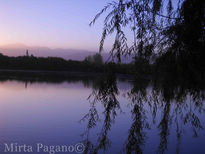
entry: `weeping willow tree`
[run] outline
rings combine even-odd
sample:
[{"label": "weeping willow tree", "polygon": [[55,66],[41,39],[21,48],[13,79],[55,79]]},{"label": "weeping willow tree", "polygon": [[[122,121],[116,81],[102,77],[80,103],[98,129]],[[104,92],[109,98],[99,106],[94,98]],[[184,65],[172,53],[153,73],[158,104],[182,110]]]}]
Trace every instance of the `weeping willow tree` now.
[{"label": "weeping willow tree", "polygon": [[[194,0],[169,0],[165,1],[159,0],[117,0],[109,3],[98,13],[90,24],[91,27],[102,14],[106,14],[104,21],[103,31],[100,43],[99,51],[102,52],[105,40],[110,35],[115,35],[115,39],[110,53],[112,58],[117,57],[120,62],[122,56],[132,55],[149,59],[152,53],[156,53],[161,54],[171,50],[175,56],[177,56],[184,51],[193,53],[197,52],[200,58],[204,49],[205,27],[204,20],[205,12],[204,14],[205,3],[204,1]],[[133,35],[131,43],[132,44],[128,43],[128,38],[125,32],[126,28],[130,29]]]}]

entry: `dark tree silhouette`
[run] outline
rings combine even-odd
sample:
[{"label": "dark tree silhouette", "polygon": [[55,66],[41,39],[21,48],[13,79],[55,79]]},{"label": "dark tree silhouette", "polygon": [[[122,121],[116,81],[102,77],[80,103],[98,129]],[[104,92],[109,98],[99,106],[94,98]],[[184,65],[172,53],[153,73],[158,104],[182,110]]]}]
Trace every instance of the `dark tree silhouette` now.
[{"label": "dark tree silhouette", "polygon": [[[194,55],[194,59],[190,63],[199,64],[196,66],[200,66],[202,62],[203,64],[202,52],[204,52],[205,26],[204,20],[205,14],[204,9],[205,5],[205,1],[187,0],[176,0],[178,1],[170,0],[164,2],[161,0],[118,0],[109,3],[98,13],[90,24],[93,25],[98,18],[104,13],[109,10],[110,10],[104,20],[104,26],[101,40],[99,50],[102,51],[103,49],[104,42],[107,36],[115,33],[115,40],[112,48],[110,53],[112,57],[116,57],[120,60],[122,55],[128,55],[132,54],[149,59],[152,53],[160,53],[172,52],[175,56],[175,58],[185,56],[189,61]],[[128,39],[124,30],[127,26],[133,33],[132,45],[128,45]],[[180,59],[183,63],[182,59]]]}]

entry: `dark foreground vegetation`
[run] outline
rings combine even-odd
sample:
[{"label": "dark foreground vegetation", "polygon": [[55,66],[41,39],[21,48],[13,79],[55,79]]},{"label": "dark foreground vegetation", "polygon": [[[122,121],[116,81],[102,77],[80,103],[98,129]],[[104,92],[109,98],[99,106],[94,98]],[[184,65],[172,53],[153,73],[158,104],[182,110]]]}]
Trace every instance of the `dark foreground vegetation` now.
[{"label": "dark foreground vegetation", "polygon": [[[142,75],[147,76],[147,73],[151,73],[156,76],[162,77],[165,74],[171,74],[176,77],[178,76],[182,79],[184,77],[188,77],[192,80],[194,78],[198,80],[204,79],[205,65],[204,47],[205,43],[205,1],[187,0],[169,0],[165,1],[159,0],[117,0],[109,3],[96,15],[90,25],[94,25],[97,20],[102,14],[105,15],[104,19],[103,30],[99,48],[99,52],[103,51],[104,42],[108,36],[115,35],[115,39],[112,48],[110,52],[111,56],[117,58],[120,62],[122,56],[134,55],[135,59],[135,72],[137,76]],[[152,65],[149,64],[151,58],[155,53],[157,56],[155,63]],[[126,34],[125,28],[130,29],[133,33],[133,38]],[[130,45],[129,41],[133,42]]]}]

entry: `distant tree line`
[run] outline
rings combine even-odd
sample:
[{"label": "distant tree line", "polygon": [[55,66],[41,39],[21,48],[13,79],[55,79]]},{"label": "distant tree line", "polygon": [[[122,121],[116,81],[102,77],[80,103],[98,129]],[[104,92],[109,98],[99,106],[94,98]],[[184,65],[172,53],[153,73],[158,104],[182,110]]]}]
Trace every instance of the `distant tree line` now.
[{"label": "distant tree line", "polygon": [[102,65],[103,63],[103,59],[101,55],[102,54],[96,53],[95,55],[91,56],[87,56],[84,60],[84,62],[88,63],[92,63],[96,65]]},{"label": "distant tree line", "polygon": [[40,57],[36,57],[32,55],[30,57],[28,54],[25,56],[13,57],[9,57],[4,55],[0,53],[0,69],[24,70],[37,70],[56,71],[60,71],[81,72],[99,72],[101,73],[107,70],[107,68],[108,68],[112,67],[116,73],[131,74],[133,68],[133,64],[122,64],[108,63],[104,64],[103,61],[102,56],[99,54],[94,54],[96,55],[86,57],[84,61],[66,60],[62,58],[54,57],[46,57],[48,58]]}]

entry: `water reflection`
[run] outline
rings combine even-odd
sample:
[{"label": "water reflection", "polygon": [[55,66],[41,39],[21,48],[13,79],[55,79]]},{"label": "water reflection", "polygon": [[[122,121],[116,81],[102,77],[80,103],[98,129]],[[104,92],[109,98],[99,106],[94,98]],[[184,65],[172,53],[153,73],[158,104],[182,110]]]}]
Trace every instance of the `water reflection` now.
[{"label": "water reflection", "polygon": [[131,110],[132,116],[132,124],[129,130],[128,137],[126,143],[126,153],[134,153],[132,152],[139,153],[143,153],[143,146],[145,145],[146,135],[145,129],[149,129],[150,128],[149,124],[147,120],[146,110],[144,107],[145,104],[143,103],[147,102],[147,93],[146,88],[148,85],[148,80],[146,80],[140,79],[140,81],[134,80],[133,84],[133,88],[124,96],[127,97],[130,101]]},{"label": "water reflection", "polygon": [[[85,133],[86,137],[86,141],[85,142],[86,148],[85,153],[98,153],[99,150],[102,149],[105,151],[111,146],[111,142],[108,137],[108,133],[111,128],[112,123],[116,122],[115,121],[115,116],[116,118],[117,114],[116,110],[120,110],[120,106],[119,102],[116,97],[119,93],[117,85],[116,78],[115,74],[111,72],[107,73],[109,74],[105,74],[94,84],[92,93],[91,94],[88,98],[91,104],[91,109],[90,109],[88,114],[83,118],[83,120],[88,119],[88,124],[87,129]],[[95,104],[99,102],[99,103],[102,103],[103,107],[104,107],[103,112],[104,117],[103,124],[101,131],[98,137],[97,142],[96,144],[91,143],[91,141],[89,141],[89,133],[91,128],[95,127],[96,123],[99,119],[98,113],[95,107]]]},{"label": "water reflection", "polygon": [[[10,94],[25,103],[17,104],[23,108],[16,107],[13,102],[10,106],[4,104],[1,114],[0,122],[3,121],[10,132],[14,130],[13,137],[6,132],[1,122],[0,133],[5,135],[0,135],[1,140],[12,142],[9,138],[13,138],[18,142],[18,136],[23,136],[27,142],[32,142],[43,141],[49,145],[52,139],[56,141],[51,144],[64,144],[74,142],[83,142],[86,147],[84,153],[90,154],[105,153],[125,153],[130,154],[135,153],[139,154],[144,153],[171,153],[204,153],[205,151],[203,144],[205,137],[204,129],[205,121],[205,107],[204,102],[205,98],[204,87],[204,83],[179,78],[169,75],[165,77],[146,78],[135,77],[128,80],[123,80],[111,71],[99,77],[73,77],[65,79],[58,79],[45,80],[29,78],[25,79],[11,79],[5,78],[0,81],[0,89],[3,100],[8,103],[15,100],[10,98]],[[21,115],[16,123],[11,119],[17,115]],[[19,83],[22,87],[27,88],[27,92],[23,91],[19,91]],[[18,93],[10,91],[9,87],[18,89]],[[15,128],[19,121],[21,122],[21,127]],[[35,130],[26,125],[27,121]],[[27,114],[34,118],[29,118],[25,116]],[[5,120],[11,120],[14,123],[10,123]],[[4,98],[6,92],[9,97]],[[23,109],[24,113],[17,112]],[[50,102],[47,105],[46,101]],[[36,108],[39,106],[40,110]]]},{"label": "water reflection", "polygon": [[[151,80],[139,78],[134,78],[132,82],[131,81],[132,88],[126,92],[120,94],[129,101],[128,106],[130,109],[132,122],[127,135],[127,139],[124,143],[123,152],[128,154],[135,153],[139,154],[144,153],[150,153],[150,149],[145,151],[147,142],[146,141],[149,137],[147,132],[157,126],[157,128],[159,139],[157,150],[151,152],[156,153],[172,153],[173,149],[169,150],[169,145],[173,146],[174,143],[169,143],[169,137],[172,138],[175,133],[176,140],[175,153],[185,153],[186,150],[180,150],[181,140],[186,131],[190,128],[192,129],[187,132],[193,134],[193,137],[198,137],[198,134],[205,128],[201,121],[201,114],[205,113],[204,102],[205,95],[203,86],[204,87],[202,83],[192,85],[184,79],[184,81],[176,82],[176,78],[170,76],[167,80],[156,80],[158,79]],[[88,114],[83,119],[83,120],[87,119],[88,123],[86,133],[86,138],[85,143],[87,148],[85,153],[96,153],[104,151],[108,153],[107,149],[112,148],[111,142],[108,137],[108,132],[111,131],[111,126],[115,121],[117,115],[116,110],[121,110],[120,103],[117,99],[119,92],[117,87],[116,76],[112,73],[107,73],[102,79],[98,81],[93,88],[93,92],[89,97],[91,107]],[[90,130],[95,127],[99,118],[99,114],[96,108],[96,103],[102,103],[104,108],[103,111],[104,118],[102,127],[96,143],[90,143],[93,141],[89,141],[89,135],[91,135]],[[198,152],[202,153],[205,152],[202,147]],[[151,140],[157,139],[155,138]]]}]

